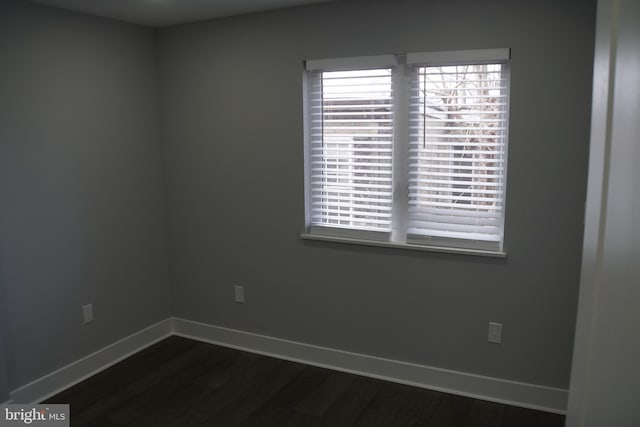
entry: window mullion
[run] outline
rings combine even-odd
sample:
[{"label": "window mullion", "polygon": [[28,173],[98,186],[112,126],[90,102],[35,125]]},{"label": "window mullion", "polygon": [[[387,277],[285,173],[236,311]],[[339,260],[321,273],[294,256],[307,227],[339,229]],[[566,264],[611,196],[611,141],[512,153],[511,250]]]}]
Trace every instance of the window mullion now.
[{"label": "window mullion", "polygon": [[391,242],[402,243],[406,241],[408,218],[408,186],[409,167],[408,162],[409,154],[409,69],[404,58],[398,58],[398,65],[394,70],[392,78],[393,98],[393,193]]}]

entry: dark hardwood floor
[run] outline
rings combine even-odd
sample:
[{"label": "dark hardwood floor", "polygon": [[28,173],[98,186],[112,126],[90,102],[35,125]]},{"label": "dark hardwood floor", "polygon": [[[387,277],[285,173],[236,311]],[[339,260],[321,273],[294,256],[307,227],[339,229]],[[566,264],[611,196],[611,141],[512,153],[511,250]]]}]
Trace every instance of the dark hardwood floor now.
[{"label": "dark hardwood floor", "polygon": [[71,407],[71,426],[78,426],[291,426],[354,426],[531,427],[559,427],[565,425],[563,416],[426,390],[276,359],[177,337],[171,337],[49,399],[47,403],[69,403]]}]

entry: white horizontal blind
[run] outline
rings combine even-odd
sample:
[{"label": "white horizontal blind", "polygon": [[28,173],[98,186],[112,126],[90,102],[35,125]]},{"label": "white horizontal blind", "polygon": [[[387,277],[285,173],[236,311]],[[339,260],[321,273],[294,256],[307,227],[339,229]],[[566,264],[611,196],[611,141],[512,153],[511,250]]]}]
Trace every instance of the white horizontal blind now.
[{"label": "white horizontal blind", "polygon": [[308,78],[310,161],[310,189],[311,227],[357,230],[388,233],[391,227],[393,126],[391,68],[349,71],[332,71],[310,72]]},{"label": "white horizontal blind", "polygon": [[437,245],[458,246],[502,251],[506,154],[508,86],[507,65],[500,63],[445,66],[412,66],[410,77],[410,131],[408,241],[416,243],[432,242]]}]

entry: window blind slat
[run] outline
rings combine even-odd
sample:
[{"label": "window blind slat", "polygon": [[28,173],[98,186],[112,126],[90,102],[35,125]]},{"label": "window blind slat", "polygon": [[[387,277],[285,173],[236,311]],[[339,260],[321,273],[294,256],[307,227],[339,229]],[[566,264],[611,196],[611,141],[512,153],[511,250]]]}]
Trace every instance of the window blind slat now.
[{"label": "window blind slat", "polygon": [[453,218],[458,218],[467,217],[471,220],[478,218],[492,218],[496,219],[500,218],[500,213],[495,210],[483,210],[475,209],[471,210],[447,208],[429,207],[420,207],[410,206],[408,210],[419,218],[426,216],[431,218],[435,216],[445,217],[450,216]]},{"label": "window blind slat", "polygon": [[[448,194],[441,192],[437,192],[437,194],[432,194],[427,196],[423,196],[416,198],[419,205],[423,200],[434,201],[449,201],[454,204],[473,204],[470,202],[477,202],[486,204],[492,207],[500,199],[498,198],[489,196],[485,197],[480,197],[466,196],[467,193],[462,190],[458,192],[452,189],[451,193],[461,193],[459,194]],[[410,191],[416,189],[416,187],[410,187]]]},{"label": "window blind slat", "polygon": [[[455,134],[439,133],[429,135],[429,138],[440,140],[442,140],[438,142],[444,142],[444,140],[452,139],[454,140],[465,139],[469,139],[471,135],[459,134]],[[420,141],[420,143],[414,143],[409,149],[413,149],[417,146],[424,146],[426,142],[431,142],[429,141],[423,141],[424,134],[419,132],[411,132],[410,137]],[[481,140],[490,142],[494,142],[496,140],[495,135],[472,135],[474,140]],[[456,142],[455,144],[460,144],[460,142]]]},{"label": "window blind slat", "polygon": [[353,203],[335,203],[331,209],[325,209],[321,211],[321,215],[322,214],[328,215],[333,213],[342,215],[347,214],[353,214],[354,209],[359,213],[353,215],[362,215],[373,219],[390,218],[391,214],[391,210],[374,209],[374,206],[366,206],[360,205]]},{"label": "window blind slat", "polygon": [[[503,166],[490,166],[478,165],[482,162],[474,162],[477,164],[465,164],[468,163],[473,163],[473,161],[463,161],[466,159],[451,157],[447,158],[441,157],[424,157],[409,159],[413,160],[429,161],[426,163],[421,163],[416,161],[414,167],[419,169],[420,174],[429,175],[429,168],[436,168],[446,170],[452,170],[452,172],[464,170],[467,171],[476,172],[477,178],[486,177],[486,174],[479,173],[483,171],[494,171],[498,172],[503,170]],[[442,162],[447,164],[437,164],[434,162]],[[494,161],[487,163],[502,163]],[[457,164],[453,164],[454,160]]]},{"label": "window blind slat", "polygon": [[[429,179],[413,178],[408,181],[411,183],[417,183],[421,185],[439,187],[446,186],[459,185],[461,181],[452,179],[432,179],[430,176]],[[496,181],[476,182],[466,181],[466,185],[470,186],[495,187],[502,188],[502,183]]]},{"label": "window blind slat", "polygon": [[[423,175],[416,171],[410,171],[409,174],[411,176],[427,176],[430,178],[436,179],[438,177],[445,177],[453,179],[459,179],[478,178],[484,176],[477,173],[462,173],[458,171],[454,173],[444,172],[438,172],[434,169],[442,169],[449,170],[451,167],[446,167],[438,168],[433,166],[429,168],[432,170],[428,172],[428,175]],[[491,176],[496,182],[500,182],[502,186],[502,182],[504,178],[502,174],[492,174]]]},{"label": "window blind slat", "polygon": [[[444,230],[430,229],[429,234],[425,234],[423,228],[414,228],[410,226],[407,233],[410,235],[434,237],[443,237],[449,239],[455,239],[486,242],[498,242],[502,239],[500,235],[491,233],[482,233],[481,231],[473,232],[461,232],[450,230]],[[454,247],[455,243],[450,244],[447,240],[446,244]]]},{"label": "window blind slat", "polygon": [[[348,196],[344,196],[339,193],[333,193],[328,192],[320,194],[315,193],[312,195],[312,199],[321,199],[334,200],[340,202],[352,202],[365,203],[363,202],[372,203],[379,203],[380,197],[379,193],[376,197],[367,197],[367,195],[357,195],[349,194]],[[391,193],[388,193],[388,197],[391,197]]]},{"label": "window blind slat", "polygon": [[[320,151],[324,153],[331,153],[335,152],[346,153],[353,156],[357,153],[379,153],[381,159],[385,159],[390,158],[392,149],[391,147],[387,148],[382,147],[378,148],[366,148],[332,147],[313,147],[312,150],[315,151]],[[382,155],[384,153],[389,153],[389,157]],[[361,157],[358,159],[365,159],[369,157]],[[334,155],[332,154],[326,154],[325,156]],[[368,156],[367,154],[363,154],[363,156]],[[343,157],[347,159],[347,156]]]},{"label": "window blind slat", "polygon": [[355,213],[351,211],[346,211],[338,212],[336,211],[327,213],[323,212],[314,214],[312,218],[315,223],[319,226],[324,225],[328,225],[335,221],[343,226],[350,226],[366,230],[379,231],[384,230],[388,230],[388,223],[390,222],[390,218],[380,219],[375,219],[364,213]]},{"label": "window blind slat", "polygon": [[[421,208],[430,207],[446,209],[454,209],[467,210],[470,212],[480,211],[477,206],[469,205],[466,208],[464,204],[458,204],[453,202],[447,201],[436,201],[432,200],[426,201],[417,201],[413,200],[409,202],[409,206],[416,206]],[[492,209],[500,208],[500,206],[496,207],[489,207]]]},{"label": "window blind slat", "polygon": [[[418,185],[410,185],[410,189],[422,190],[428,193],[443,193],[443,188],[450,193],[461,194],[477,194],[482,195],[482,198],[487,199],[494,199],[499,200],[503,193],[501,188],[498,190],[492,190],[485,188],[470,188],[466,187],[462,188],[457,188],[438,186],[432,186],[423,184],[423,183],[413,181]],[[477,186],[485,186],[480,184]]]},{"label": "window blind slat", "polygon": [[349,100],[353,102],[345,105],[335,103],[325,107],[319,99],[315,99],[311,101],[311,106],[313,110],[334,111],[343,111],[341,110],[356,111],[364,110],[368,112],[371,110],[381,110],[387,108],[392,108],[392,103],[385,103],[383,99],[375,104],[358,103],[357,100]]}]

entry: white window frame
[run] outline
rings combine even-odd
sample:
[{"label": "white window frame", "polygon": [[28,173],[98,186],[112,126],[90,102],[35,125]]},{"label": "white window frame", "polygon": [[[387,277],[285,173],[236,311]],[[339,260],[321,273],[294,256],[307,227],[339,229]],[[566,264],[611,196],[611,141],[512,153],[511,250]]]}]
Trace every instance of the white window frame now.
[{"label": "white window frame", "polygon": [[[510,48],[415,53],[312,60],[305,61],[304,85],[303,97],[304,103],[305,207],[305,230],[300,237],[304,239],[348,243],[381,247],[387,247],[426,251],[467,254],[502,258],[506,257],[503,235],[497,247],[483,245],[481,242],[423,236],[419,238],[407,235],[408,223],[409,187],[409,73],[413,66],[429,66],[467,65],[489,63],[506,63],[507,85],[510,79],[509,72]],[[326,227],[311,224],[311,153],[309,79],[310,72],[363,70],[375,68],[392,68],[393,108],[393,150],[392,171],[393,193],[391,229],[389,233],[343,228]],[[505,135],[503,170],[505,181],[502,188],[502,232],[504,232],[504,216],[506,197],[506,186],[508,137]],[[509,91],[507,86],[507,104],[505,125],[508,131]]]}]

